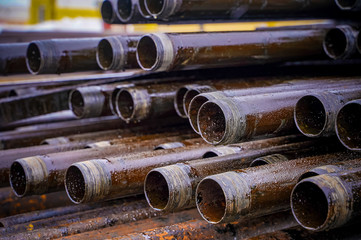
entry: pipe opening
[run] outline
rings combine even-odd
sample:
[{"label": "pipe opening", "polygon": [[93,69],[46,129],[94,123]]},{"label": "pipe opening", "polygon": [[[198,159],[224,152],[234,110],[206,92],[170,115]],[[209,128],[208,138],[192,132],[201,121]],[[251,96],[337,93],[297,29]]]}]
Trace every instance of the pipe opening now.
[{"label": "pipe opening", "polygon": [[29,69],[32,73],[38,73],[40,70],[42,60],[41,59],[41,55],[39,47],[34,43],[30,43],[27,49],[27,56],[26,61],[27,59],[27,65]]},{"label": "pipe opening", "polygon": [[165,4],[164,0],[145,0],[145,3],[149,13],[152,14],[156,15],[160,14],[163,8],[164,8],[164,4]]},{"label": "pipe opening", "polygon": [[358,0],[336,0],[336,4],[342,9],[346,10],[348,9],[352,9],[356,4]]},{"label": "pipe opening", "polygon": [[117,102],[116,108],[119,115],[122,119],[130,119],[133,117],[134,111],[135,106],[134,105],[133,96],[127,90],[123,89],[118,93]]},{"label": "pipe opening", "polygon": [[123,20],[128,19],[131,17],[132,10],[133,8],[132,1],[130,0],[118,0],[117,3],[117,8],[119,15]]},{"label": "pipe opening", "polygon": [[318,186],[311,182],[300,182],[294,189],[291,198],[291,205],[293,214],[297,220],[302,226],[315,229],[323,225],[327,219],[328,213],[328,202],[326,197],[322,190]]},{"label": "pipe opening", "polygon": [[0,228],[1,228],[5,227],[3,223],[1,221],[0,223]]},{"label": "pipe opening", "polygon": [[343,107],[339,112],[337,117],[336,128],[337,133],[338,137],[343,144],[350,149],[361,149],[361,105],[357,102],[351,102]]},{"label": "pipe opening", "polygon": [[114,22],[115,18],[115,16],[112,4],[110,1],[103,1],[101,8],[101,14],[104,21],[104,22],[109,23],[109,24]]},{"label": "pipe opening", "polygon": [[145,192],[147,200],[151,207],[156,209],[163,210],[167,206],[169,199],[169,190],[168,185],[166,180],[161,173],[155,171],[151,171],[147,176],[145,182]]},{"label": "pipe opening", "polygon": [[226,130],[226,123],[225,116],[221,108],[216,103],[210,102],[206,102],[208,103],[203,104],[198,113],[198,127],[202,137],[209,143],[217,143],[221,141],[224,137]]},{"label": "pipe opening", "polygon": [[108,70],[111,66],[114,60],[113,49],[110,43],[107,39],[103,39],[99,42],[97,52],[97,59],[100,66],[103,70]]},{"label": "pipe opening", "polygon": [[187,114],[188,116],[189,107],[193,98],[200,94],[200,92],[199,91],[194,89],[190,89],[185,95],[183,99],[183,104],[184,110]]},{"label": "pipe opening", "polygon": [[268,165],[270,163],[268,162],[267,161],[262,159],[262,158],[259,159],[255,159],[250,165],[250,167],[255,167],[264,165]]},{"label": "pipe opening", "polygon": [[141,15],[145,18],[150,18],[150,15],[145,5],[145,0],[139,0],[138,3],[138,8]]},{"label": "pipe opening", "polygon": [[10,170],[10,183],[13,190],[16,194],[18,196],[24,196],[26,189],[26,175],[24,169],[20,163],[16,162],[15,162],[11,165]]},{"label": "pipe opening", "polygon": [[71,200],[76,203],[80,203],[84,198],[85,194],[85,181],[82,172],[75,166],[71,166],[67,169],[65,183],[66,187],[66,191]]},{"label": "pipe opening", "polygon": [[155,43],[152,38],[148,36],[143,36],[140,40],[137,47],[137,56],[138,62],[141,66],[142,68],[146,69],[150,69],[156,64],[157,60],[157,47]]},{"label": "pipe opening", "polygon": [[223,190],[222,189],[217,182],[211,179],[204,179],[198,186],[197,191],[196,202],[198,210],[205,219],[210,222],[216,223],[222,220],[225,214],[226,202]]},{"label": "pipe opening", "polygon": [[175,108],[178,115],[182,117],[186,117],[187,115],[185,111],[184,112],[183,104],[183,100],[188,90],[188,88],[186,87],[182,87],[178,89],[175,96]]},{"label": "pipe opening", "polygon": [[347,51],[347,47],[348,43],[347,38],[345,34],[341,29],[335,28],[330,30],[329,30],[325,37],[325,39],[323,45],[325,51],[327,55],[331,58],[336,59],[341,58],[343,54]]},{"label": "pipe opening", "polygon": [[301,175],[301,176],[298,181],[299,182],[304,179],[309,178],[320,175],[315,172],[310,171],[308,172],[307,172]]},{"label": "pipe opening", "polygon": [[201,96],[198,95],[198,96],[194,98],[191,102],[189,107],[188,108],[188,115],[190,123],[193,129],[198,133],[199,133],[199,131],[197,123],[198,112],[202,105],[208,101],[209,100],[205,97]]},{"label": "pipe opening", "polygon": [[81,118],[84,114],[84,108],[85,102],[84,104],[84,99],[80,91],[79,90],[75,90],[71,92],[70,97],[70,108],[75,115],[79,118]]},{"label": "pipe opening", "polygon": [[209,151],[205,153],[202,157],[203,158],[207,158],[218,157],[218,153],[217,155],[216,153],[212,151]]},{"label": "pipe opening", "polygon": [[317,136],[321,134],[325,127],[326,121],[326,114],[325,109],[321,101],[317,97],[311,96],[303,96],[297,103],[295,109],[295,120],[298,128],[301,132],[307,136]]}]

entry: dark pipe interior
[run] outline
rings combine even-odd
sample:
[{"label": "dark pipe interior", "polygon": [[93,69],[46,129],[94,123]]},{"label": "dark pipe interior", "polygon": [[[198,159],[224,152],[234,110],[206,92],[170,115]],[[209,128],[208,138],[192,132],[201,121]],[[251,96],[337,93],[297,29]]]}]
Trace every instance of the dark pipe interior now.
[{"label": "dark pipe interior", "polygon": [[313,96],[305,96],[298,101],[295,108],[296,120],[297,124],[299,128],[304,134],[317,135],[321,133],[325,126],[326,120],[326,115],[324,107],[321,101],[317,98]]},{"label": "dark pipe interior", "polygon": [[99,63],[103,69],[109,69],[113,61],[114,56],[113,55],[113,50],[111,45],[107,39],[103,39],[99,42],[98,47],[98,59]]},{"label": "dark pipe interior", "polygon": [[265,165],[269,164],[268,162],[262,159],[257,159],[253,161],[250,165],[250,167],[253,167]]},{"label": "dark pipe interior", "polygon": [[311,172],[307,172],[303,174],[302,174],[298,181],[298,182],[304,179],[316,176],[320,175],[314,172],[310,171]]},{"label": "dark pipe interior", "polygon": [[337,4],[343,8],[347,8],[347,9],[351,8],[356,5],[357,0],[335,0],[339,3]]},{"label": "dark pipe interior", "polygon": [[13,189],[18,196],[22,196],[25,194],[26,186],[26,175],[22,165],[17,162],[15,162],[11,165],[10,170],[10,181],[12,189]]},{"label": "dark pipe interior", "polygon": [[168,185],[166,180],[161,173],[155,171],[151,171],[147,176],[145,183],[145,192],[148,200],[150,204],[153,208],[161,209],[165,208],[169,200],[169,192]]},{"label": "dark pipe interior", "polygon": [[39,72],[41,63],[41,56],[40,51],[38,47],[35,43],[30,43],[27,49],[27,56],[28,66],[31,70],[31,71],[35,73]]},{"label": "dark pipe interior", "polygon": [[207,140],[209,143],[218,142],[222,140],[225,134],[226,128],[226,123],[224,114],[222,110],[217,104],[210,102],[203,104],[199,112],[198,116],[199,130],[201,133],[203,138]]},{"label": "dark pipe interior", "polygon": [[332,29],[326,34],[324,42],[324,46],[327,54],[332,58],[338,58],[347,51],[347,38],[345,34],[342,30],[335,28],[336,29]]},{"label": "dark pipe interior", "polygon": [[66,174],[66,182],[65,180],[68,196],[75,202],[81,202],[85,195],[85,181],[81,171],[75,166],[70,166],[67,171]]},{"label": "dark pipe interior", "polygon": [[184,112],[183,103],[184,96],[185,96],[188,90],[186,87],[181,87],[181,89],[180,87],[176,93],[175,102],[175,106],[180,114],[183,116],[186,116],[186,113]]},{"label": "dark pipe interior", "polygon": [[150,15],[147,10],[145,5],[145,1],[147,0],[139,0],[138,2],[139,10],[144,17],[150,17]]},{"label": "dark pipe interior", "polygon": [[142,67],[149,69],[153,67],[155,65],[157,58],[157,48],[155,43],[152,38],[148,36],[143,36],[140,40],[137,47],[137,52],[139,63]]},{"label": "dark pipe interior", "polygon": [[133,116],[135,105],[134,107],[134,103],[132,95],[126,90],[121,90],[118,95],[117,104],[117,111],[122,118],[125,119],[129,119]]},{"label": "dark pipe interior", "polygon": [[338,131],[338,135],[340,139],[344,144],[350,148],[361,148],[361,105],[357,103],[350,103],[342,108],[338,114],[337,118],[337,122],[336,126]]},{"label": "dark pipe interior", "polygon": [[296,186],[291,197],[292,199],[292,210],[294,214],[297,219],[303,226],[311,228],[317,228],[323,225],[327,219],[328,211],[328,203],[326,197],[323,192],[318,186],[313,183],[309,182],[302,182]]},{"label": "dark pipe interior", "polygon": [[201,182],[198,187],[196,199],[198,208],[200,212],[204,218],[211,222],[219,222],[223,217],[225,213],[226,203],[225,197],[222,189],[217,182],[211,179],[206,179]]},{"label": "dark pipe interior", "polygon": [[84,113],[84,105],[85,105],[83,96],[82,95],[79,90],[76,90],[72,92],[70,98],[70,103],[71,109],[76,116],[78,117],[82,117]]},{"label": "dark pipe interior", "polygon": [[202,157],[203,158],[208,158],[217,157],[218,156],[215,152],[211,151],[209,151],[205,153]]},{"label": "dark pipe interior", "polygon": [[122,19],[129,19],[131,16],[133,5],[131,0],[118,0],[117,3],[117,8],[119,15]]},{"label": "dark pipe interior", "polygon": [[204,103],[208,101],[209,100],[205,97],[201,96],[197,96],[192,102],[189,108],[189,117],[191,124],[194,129],[198,131],[199,129],[198,130],[197,120],[198,112],[201,107]]},{"label": "dark pipe interior", "polygon": [[101,8],[101,14],[104,21],[104,22],[108,23],[112,23],[114,20],[115,16],[112,4],[110,1],[103,1]]},{"label": "dark pipe interior", "polygon": [[163,8],[164,6],[164,0],[146,0],[146,4],[150,13],[153,14],[159,14]]},{"label": "dark pipe interior", "polygon": [[189,106],[192,100],[195,96],[199,95],[199,91],[192,89],[190,90],[185,94],[184,101],[184,108],[186,109],[183,109],[187,111],[189,110]]}]

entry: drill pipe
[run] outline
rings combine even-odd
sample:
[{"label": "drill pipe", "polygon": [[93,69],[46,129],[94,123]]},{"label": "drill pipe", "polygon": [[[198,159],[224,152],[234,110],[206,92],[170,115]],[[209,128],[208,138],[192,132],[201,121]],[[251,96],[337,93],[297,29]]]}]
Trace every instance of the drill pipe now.
[{"label": "drill pipe", "polygon": [[[346,103],[351,100],[356,99],[361,97],[361,88],[356,86],[355,88],[344,90],[337,90],[317,93],[304,96],[299,99],[296,104],[294,112],[294,119],[297,127],[300,132],[306,136],[311,137],[315,137],[335,135],[335,127],[336,117],[338,112],[342,107]],[[359,84],[361,87],[361,80]]]},{"label": "drill pipe", "polygon": [[30,43],[27,50],[26,63],[29,71],[33,74],[56,73],[58,74],[66,72],[73,72],[93,70],[98,70],[99,68],[96,61],[96,48],[101,38],[74,38],[72,39],[57,39],[34,41]]},{"label": "drill pipe", "polygon": [[174,83],[170,85],[168,84],[158,84],[150,86],[142,86],[126,88],[120,89],[117,95],[115,104],[117,113],[120,118],[127,122],[138,122],[147,119],[160,119],[169,116],[175,116],[177,115],[174,109],[173,101],[177,90],[179,88],[179,84]]},{"label": "drill pipe", "polygon": [[70,166],[67,170],[65,178],[65,187],[71,200],[75,203],[79,203],[111,199],[143,193],[144,181],[148,172],[154,168],[186,161],[200,158],[208,151],[214,149],[210,145],[197,145],[189,146],[182,148],[159,150],[151,152],[146,152],[124,156],[109,157],[105,159],[98,159],[76,163]]},{"label": "drill pipe", "polygon": [[361,160],[359,159],[354,159],[356,160],[342,161],[344,162],[335,163],[331,165],[326,165],[317,167],[310,170],[302,174],[298,181],[298,182],[302,180],[307,178],[325,174],[333,173],[337,173],[343,171],[349,171],[354,169],[355,168],[360,168],[361,166]]},{"label": "drill pipe", "polygon": [[[258,64],[272,63],[284,61],[293,61],[314,58],[320,58],[324,55],[322,47],[323,40],[326,33],[326,29],[318,29],[316,30],[256,31],[243,32],[191,33],[178,34],[174,33],[149,34],[142,37],[139,41],[136,54],[138,63],[144,70],[153,71],[163,71],[205,68],[223,67]],[[203,39],[209,39],[204,42]]]},{"label": "drill pipe", "polygon": [[[259,143],[259,147],[255,148],[245,149],[238,153],[210,159],[200,159],[154,169],[148,173],[145,183],[144,191],[148,202],[151,207],[158,211],[172,211],[188,207],[195,206],[195,193],[198,183],[207,176],[237,169],[246,168],[252,166],[258,166],[278,162],[286,161],[302,156],[308,156],[316,150],[323,150],[315,147],[316,142],[303,142],[280,145],[276,144],[271,144],[272,138],[270,142],[254,141]],[[247,146],[248,143],[242,143],[238,146]]]},{"label": "drill pipe", "polygon": [[147,10],[151,15],[154,18],[165,20],[172,19],[232,19],[238,19],[244,16],[244,14],[272,14],[306,13],[310,14],[312,12],[319,15],[320,11],[330,11],[334,9],[334,3],[331,1],[323,0],[313,1],[312,3],[305,1],[288,1],[268,2],[266,3],[261,1],[251,2],[240,2],[235,0],[227,1],[197,1],[197,2],[189,0],[185,1],[178,1],[164,0],[160,1],[152,0],[145,0],[145,5]]},{"label": "drill pipe", "polygon": [[337,136],[340,141],[347,149],[355,151],[361,151],[361,123],[360,125],[361,119],[361,99],[353,100],[353,101],[349,102],[341,108],[337,115],[336,124],[336,132]]},{"label": "drill pipe", "polygon": [[[189,89],[189,95],[187,92],[184,97],[184,106],[187,110],[187,114],[189,118],[190,123],[195,132],[199,133],[197,122],[197,118],[198,112],[201,106],[206,102],[211,100],[227,98],[227,97],[244,96],[261,94],[270,93],[275,93],[280,92],[301,90],[306,89],[322,89],[322,90],[331,88],[334,89],[345,88],[346,85],[349,88],[360,84],[360,79],[355,79],[349,78],[346,80],[338,78],[318,78],[316,79],[303,79],[290,81],[286,81],[282,83],[278,84],[277,80],[275,79],[271,81],[269,79],[269,86],[264,85],[254,86],[249,88],[243,89],[238,89],[235,87],[232,89],[226,89],[221,91],[207,92],[206,93],[207,89],[212,89],[205,86],[197,89]],[[257,80],[257,83],[263,82]],[[187,107],[187,102],[190,102],[188,106]],[[274,81],[274,85],[270,84]],[[218,88],[218,86],[214,86],[214,88]],[[194,95],[193,99],[190,98]]]},{"label": "drill pipe", "polygon": [[229,224],[212,225],[202,220],[197,219],[183,222],[183,223],[176,224],[160,228],[150,229],[147,231],[142,231],[138,233],[134,233],[123,236],[115,237],[114,239],[159,239],[227,239],[227,240],[251,238],[263,234],[270,233],[281,230],[291,228],[297,226],[297,223],[292,216],[291,211],[287,211],[267,216]]},{"label": "drill pipe", "polygon": [[[139,68],[136,58],[136,47],[141,36],[122,36],[116,36],[108,37],[101,39],[98,45],[96,55],[97,62],[99,67],[104,70],[122,70],[135,68]],[[130,0],[123,0],[119,3],[125,3]]]},{"label": "drill pipe", "polygon": [[[32,211],[46,209],[63,206],[70,205],[71,203],[66,195],[65,191],[35,196],[29,196],[21,199],[15,196],[13,192],[10,187],[8,188],[0,188],[0,203],[1,205],[0,218]],[[0,224],[1,227],[1,221]]]},{"label": "drill pipe", "polygon": [[117,9],[116,4],[117,4],[117,0],[104,0],[101,6],[101,8],[100,10],[102,18],[105,23],[112,24],[119,24],[123,22],[121,21],[116,13]]},{"label": "drill pipe", "polygon": [[357,52],[357,31],[350,26],[346,25],[342,25],[331,29],[326,33],[323,43],[323,47],[324,51],[329,58],[334,59],[345,59],[353,57]]},{"label": "drill pipe", "polygon": [[306,171],[315,167],[340,161],[354,158],[356,157],[343,153],[337,153],[318,156],[307,157],[280,163],[271,164],[218,174],[206,177],[199,183],[196,192],[196,202],[198,210],[204,219],[210,223],[230,222],[234,220],[265,215],[289,209],[290,208],[289,199],[292,190],[300,176]]},{"label": "drill pipe", "polygon": [[36,194],[40,194],[57,191],[64,189],[64,180],[66,169],[74,163],[97,158],[107,158],[107,157],[123,155],[129,153],[153,150],[156,145],[162,143],[165,141],[182,141],[186,145],[202,143],[201,139],[196,139],[186,140],[190,135],[171,136],[164,134],[159,136],[159,138],[146,140],[148,138],[143,136],[136,138],[124,139],[126,140],[120,139],[116,145],[104,147],[89,148],[80,150],[56,153],[17,159],[11,164],[10,171],[10,184],[15,194],[19,197]]},{"label": "drill pipe", "polygon": [[0,73],[5,74],[11,74],[28,73],[28,70],[26,66],[25,56],[28,43],[12,43],[8,44],[0,44]]},{"label": "drill pipe", "polygon": [[360,219],[361,211],[361,202],[359,194],[361,190],[361,168],[357,168],[350,171],[344,171],[336,173],[325,174],[307,178],[299,182],[293,189],[291,197],[291,206],[293,215],[299,224],[307,230],[318,231],[323,231],[339,227],[349,222]]},{"label": "drill pipe", "polygon": [[335,0],[336,5],[342,10],[353,11],[360,11],[361,9],[361,1],[359,0]]}]

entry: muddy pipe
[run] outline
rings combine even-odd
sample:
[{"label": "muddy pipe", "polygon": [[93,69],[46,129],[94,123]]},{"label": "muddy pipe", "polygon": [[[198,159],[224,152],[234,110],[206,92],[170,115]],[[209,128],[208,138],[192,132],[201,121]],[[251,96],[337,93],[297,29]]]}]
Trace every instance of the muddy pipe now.
[{"label": "muddy pipe", "polygon": [[336,27],[329,30],[326,34],[323,43],[323,47],[324,51],[329,58],[334,59],[345,59],[352,58],[357,52],[357,31],[353,27],[346,25],[341,25]]},{"label": "muddy pipe", "polygon": [[349,102],[341,108],[337,115],[336,124],[336,133],[338,138],[343,145],[348,149],[354,151],[361,151],[361,123],[360,125],[361,119],[361,99],[353,100],[353,101]]},{"label": "muddy pipe", "polygon": [[13,74],[28,73],[28,69],[27,69],[25,57],[26,57],[26,51],[28,44],[29,43],[9,43],[7,44],[0,44],[0,73],[3,74]]},{"label": "muddy pipe", "polygon": [[[311,137],[315,137],[335,135],[335,127],[336,117],[338,112],[342,107],[346,103],[351,100],[361,98],[361,87],[354,86],[354,88],[345,90],[341,89],[333,91],[329,91],[312,94],[301,97],[297,102],[295,106],[294,115],[294,119],[297,127],[300,132],[306,136]],[[361,86],[361,82],[360,80],[359,86]]]},{"label": "muddy pipe", "polygon": [[29,71],[33,74],[57,73],[58,74],[68,72],[88,71],[93,70],[99,70],[96,60],[96,49],[100,38],[79,38],[77,39],[57,39],[33,41],[29,45],[27,49],[26,62]]},{"label": "muddy pipe", "polygon": [[[229,32],[207,33],[171,33],[149,34],[142,37],[139,41],[137,48],[137,60],[142,69],[150,71],[164,71],[209,68],[236,66],[283,62],[284,61],[293,61],[305,59],[319,59],[323,57],[322,43],[327,29],[319,29],[317,30],[309,30],[267,31]],[[208,41],[201,41],[204,39],[208,39]],[[260,44],[264,47],[259,48]]]},{"label": "muddy pipe", "polygon": [[[139,40],[141,36],[128,36],[124,35],[122,36],[116,36],[108,37],[101,39],[97,47],[96,57],[98,65],[102,70],[113,70],[117,71],[121,70],[139,68],[136,58],[136,47]],[[123,1],[118,2],[127,2],[128,0]]]},{"label": "muddy pipe", "polygon": [[104,0],[101,6],[101,8],[100,10],[103,21],[108,24],[118,24],[123,23],[119,18],[117,14],[116,15],[117,7],[116,9],[117,0]]},{"label": "muddy pipe", "polygon": [[323,231],[339,227],[356,220],[360,220],[361,210],[361,200],[359,194],[361,190],[361,168],[357,168],[350,171],[344,171],[336,173],[325,174],[307,178],[299,182],[293,189],[291,197],[291,206],[293,214],[298,223],[307,230],[316,231]]},{"label": "muddy pipe", "polygon": [[302,158],[285,162],[278,163],[243,169],[219,174],[206,177],[198,184],[196,192],[196,202],[199,212],[206,221],[213,224],[226,222],[230,222],[240,219],[261,216],[289,209],[290,207],[289,200],[292,189],[296,185],[299,178],[303,173],[315,167],[355,158],[346,153],[331,154]]},{"label": "muddy pipe", "polygon": [[336,5],[342,10],[351,11],[360,11],[361,9],[361,1],[359,0],[335,0]]},{"label": "muddy pipe", "polygon": [[206,102],[211,100],[227,98],[228,97],[242,96],[271,93],[269,94],[280,92],[310,89],[320,89],[324,90],[329,89],[352,88],[355,86],[359,86],[361,80],[352,78],[347,79],[341,78],[331,78],[326,78],[304,79],[285,81],[280,82],[278,79],[271,79],[267,85],[267,79],[262,87],[262,80],[257,80],[256,85],[250,84],[248,88],[242,89],[238,89],[235,86],[231,89],[224,89],[220,91],[207,92],[207,90],[214,88],[220,89],[220,87],[216,85],[209,87],[191,87],[184,96],[184,108],[186,108],[190,124],[195,132],[199,133],[197,122],[198,113],[201,106]]},{"label": "muddy pipe", "polygon": [[64,189],[64,176],[67,168],[71,165],[77,162],[85,161],[97,158],[105,158],[115,156],[121,156],[128,153],[134,153],[144,151],[150,151],[154,149],[154,147],[166,141],[184,141],[184,144],[201,143],[201,139],[186,140],[190,137],[188,135],[172,136],[172,134],[165,134],[156,136],[159,138],[148,138],[145,136],[120,140],[112,146],[101,147],[97,146],[90,148],[73,151],[55,153],[18,159],[11,164],[10,171],[10,184],[15,194],[19,197],[23,197],[29,195],[58,191]]}]

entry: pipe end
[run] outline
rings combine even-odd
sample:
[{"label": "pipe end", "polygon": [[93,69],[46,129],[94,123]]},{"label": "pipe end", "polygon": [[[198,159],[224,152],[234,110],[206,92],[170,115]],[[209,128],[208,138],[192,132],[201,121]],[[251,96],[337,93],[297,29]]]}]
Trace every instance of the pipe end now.
[{"label": "pipe end", "polygon": [[102,115],[103,108],[105,101],[105,97],[101,90],[101,88],[97,86],[93,86],[91,87],[85,87],[76,89],[70,92],[68,101],[70,110],[72,111],[77,118],[83,118],[98,117]]},{"label": "pipe end", "polygon": [[208,158],[222,156],[234,154],[240,153],[242,150],[242,148],[241,147],[233,146],[219,146],[221,147],[216,147],[211,150],[212,151],[208,151],[201,157],[204,158]]},{"label": "pipe end", "polygon": [[103,70],[123,70],[125,63],[126,59],[126,55],[125,50],[121,41],[120,37],[109,37],[100,40],[97,47],[96,58],[99,67]]},{"label": "pipe end", "polygon": [[101,6],[101,14],[102,18],[105,23],[111,24],[115,22],[116,22],[117,17],[116,15],[111,1],[108,0],[104,0]]},{"label": "pipe end", "polygon": [[39,74],[44,65],[44,60],[37,42],[31,42],[28,47],[27,49],[26,58],[26,64],[29,72],[34,75]]},{"label": "pipe end", "polygon": [[213,92],[217,90],[216,89],[210,86],[206,86],[198,85],[199,86],[195,86],[189,89],[184,96],[182,105],[184,111],[187,115],[188,117],[189,107],[191,102],[194,98],[195,97],[200,94],[203,93]]},{"label": "pipe end", "polygon": [[119,18],[122,22],[129,22],[132,18],[134,14],[134,8],[137,6],[133,5],[132,0],[120,0],[122,1],[117,1],[117,9],[116,13]]},{"label": "pipe end", "polygon": [[181,148],[185,146],[184,143],[180,142],[168,142],[170,143],[166,143],[160,144],[153,149],[155,150],[159,150],[170,149]]},{"label": "pipe end", "polygon": [[354,54],[355,50],[356,41],[352,27],[346,25],[344,26],[339,26],[335,28],[331,29],[327,32],[323,42],[323,48],[327,56],[331,58],[332,59],[345,59],[349,58]]},{"label": "pipe end", "polygon": [[357,11],[361,10],[361,1],[359,0],[335,0],[336,5],[342,10],[349,11]]},{"label": "pipe end", "polygon": [[289,160],[287,157],[281,154],[271,154],[273,155],[269,155],[261,157],[260,157],[256,159],[251,162],[250,167],[254,167],[259,166],[276,163],[280,162],[284,162]]}]

